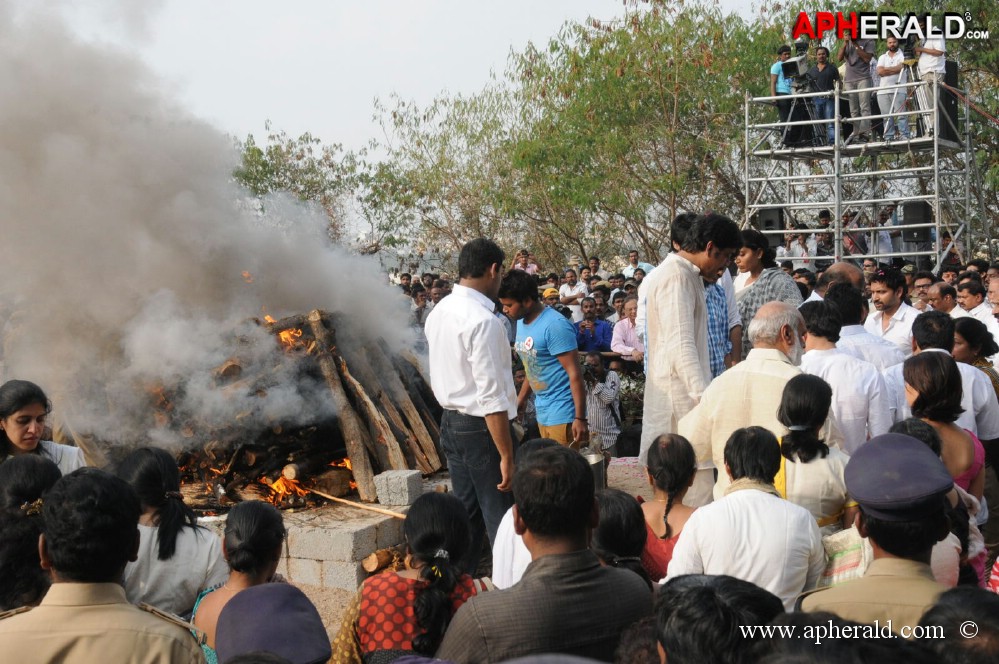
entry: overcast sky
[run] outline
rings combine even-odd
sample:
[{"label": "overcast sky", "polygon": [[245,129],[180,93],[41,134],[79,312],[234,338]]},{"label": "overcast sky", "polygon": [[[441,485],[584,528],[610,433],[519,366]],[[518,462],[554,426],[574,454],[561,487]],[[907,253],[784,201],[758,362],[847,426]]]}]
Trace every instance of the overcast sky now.
[{"label": "overcast sky", "polygon": [[[250,132],[262,137],[265,120],[295,136],[307,130],[327,142],[339,142],[350,148],[359,148],[379,132],[372,120],[374,97],[387,99],[392,92],[423,105],[443,91],[473,93],[485,86],[491,70],[502,75],[511,49],[521,50],[530,41],[545,44],[567,20],[584,21],[590,16],[605,21],[625,15],[624,0],[253,0],[57,0],[77,32],[89,40],[106,42],[138,54],[162,79],[162,86],[183,106],[226,132],[243,138]],[[722,0],[722,5],[749,11],[749,1]],[[12,0],[33,5],[35,0]]]},{"label": "overcast sky", "polygon": [[158,0],[139,17],[132,6],[125,12],[113,1],[70,2],[68,11],[77,32],[90,40],[105,42],[136,52],[163,80],[164,88],[192,113],[241,138],[249,132],[262,136],[265,119],[294,136],[308,130],[326,142],[340,142],[349,148],[360,147],[379,130],[372,121],[374,97],[387,99],[392,92],[424,104],[443,91],[472,93],[482,88],[492,71],[503,73],[511,47],[520,50],[530,41],[545,43],[568,20],[584,21],[591,16],[607,21],[624,14],[622,0],[285,0]]}]

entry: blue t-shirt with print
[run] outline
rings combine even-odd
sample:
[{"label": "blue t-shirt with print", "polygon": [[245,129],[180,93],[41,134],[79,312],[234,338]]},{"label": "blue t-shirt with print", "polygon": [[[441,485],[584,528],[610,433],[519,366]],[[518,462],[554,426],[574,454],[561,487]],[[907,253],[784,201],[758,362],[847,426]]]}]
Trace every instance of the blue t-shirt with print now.
[{"label": "blue t-shirt with print", "polygon": [[776,75],[777,77],[775,87],[777,94],[791,94],[791,89],[790,80],[783,75],[782,62],[778,61],[773,64],[770,71],[771,75]]},{"label": "blue t-shirt with print", "polygon": [[571,322],[550,307],[546,307],[531,324],[525,324],[524,320],[518,321],[515,349],[522,361],[526,371],[527,379],[536,395],[535,402],[538,424],[548,426],[571,423],[576,415],[568,376],[557,356],[563,353],[576,350],[577,346],[575,330]]}]

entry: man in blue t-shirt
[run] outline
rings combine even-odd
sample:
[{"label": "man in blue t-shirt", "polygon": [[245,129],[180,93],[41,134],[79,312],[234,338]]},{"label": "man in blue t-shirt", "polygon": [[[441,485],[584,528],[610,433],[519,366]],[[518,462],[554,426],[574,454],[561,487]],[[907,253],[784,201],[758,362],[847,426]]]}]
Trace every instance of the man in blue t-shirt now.
[{"label": "man in blue t-shirt", "polygon": [[518,408],[524,403],[532,390],[536,394],[535,407],[541,436],[575,447],[587,441],[588,435],[585,405],[586,393],[578,358],[576,330],[566,318],[540,301],[536,279],[520,271],[510,271],[504,277],[499,294],[499,298],[507,315],[518,322],[514,348],[520,357],[527,373],[527,379],[518,396]]},{"label": "man in blue t-shirt", "polygon": [[[777,51],[777,60],[772,66],[770,70],[770,91],[772,97],[782,97],[791,95],[791,84],[789,79],[784,76],[782,65],[790,58],[791,52],[791,48],[787,45],[781,45]],[[779,119],[781,123],[786,122],[790,114],[791,106],[791,100],[788,98],[777,100],[776,103],[779,114]]]}]

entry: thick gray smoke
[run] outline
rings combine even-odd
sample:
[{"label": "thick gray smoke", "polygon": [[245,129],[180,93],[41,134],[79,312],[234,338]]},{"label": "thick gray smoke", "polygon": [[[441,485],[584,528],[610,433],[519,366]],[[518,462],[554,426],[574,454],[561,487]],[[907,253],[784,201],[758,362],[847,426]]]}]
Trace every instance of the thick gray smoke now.
[{"label": "thick gray smoke", "polygon": [[[238,351],[251,362],[275,364],[273,342],[257,327],[239,322],[266,312],[277,318],[318,308],[345,313],[338,335],[371,338],[382,334],[393,344],[403,343],[406,304],[384,282],[375,261],[354,257],[329,245],[322,217],[288,201],[267,206],[279,212],[280,224],[246,209],[246,195],[230,179],[237,158],[230,139],[161,97],[154,76],[128,55],[78,42],[54,16],[14,15],[0,4],[0,244],[0,300],[6,313],[3,379],[22,378],[40,383],[76,430],[119,443],[183,442],[170,432],[150,426],[147,387],[180,385],[178,408],[191,412],[194,428],[239,420],[247,425],[314,420],[327,400],[288,369],[262,397],[221,392],[212,385],[210,370]],[[237,349],[234,329],[247,337]]]}]

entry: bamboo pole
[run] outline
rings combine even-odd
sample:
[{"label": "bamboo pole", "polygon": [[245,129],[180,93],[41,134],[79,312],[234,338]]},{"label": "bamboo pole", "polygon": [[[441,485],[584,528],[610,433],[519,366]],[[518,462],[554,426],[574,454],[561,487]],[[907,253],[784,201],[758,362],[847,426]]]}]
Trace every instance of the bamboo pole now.
[{"label": "bamboo pole", "polygon": [[401,513],[373,506],[355,502],[318,491],[310,488],[310,492],[325,499],[344,504],[361,509],[370,511],[400,519],[405,519],[406,515]]}]

